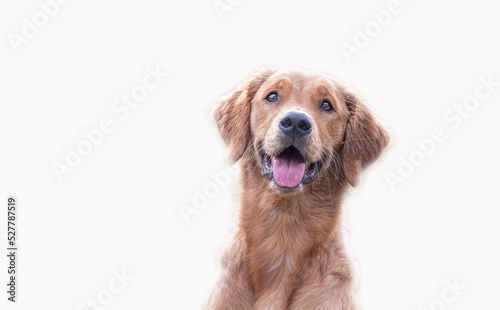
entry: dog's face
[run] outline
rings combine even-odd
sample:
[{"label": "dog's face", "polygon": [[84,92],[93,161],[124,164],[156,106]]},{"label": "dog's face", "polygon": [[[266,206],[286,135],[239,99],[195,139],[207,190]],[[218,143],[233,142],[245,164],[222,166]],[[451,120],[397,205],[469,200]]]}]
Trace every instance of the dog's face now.
[{"label": "dog's face", "polygon": [[295,189],[315,181],[323,168],[328,169],[330,164],[338,163],[338,158],[333,159],[342,144],[348,117],[348,111],[342,100],[338,97],[339,93],[332,81],[320,76],[308,76],[299,73],[283,72],[271,75],[261,86],[251,101],[250,129],[255,150],[259,155],[263,175],[269,179],[276,186],[281,189]]},{"label": "dog's face", "polygon": [[259,167],[263,176],[269,180],[271,186],[282,193],[299,191],[309,184],[323,179],[321,175],[333,175],[336,181],[346,180],[352,185],[356,184],[362,169],[375,159],[388,142],[387,134],[377,123],[361,102],[351,93],[331,79],[320,75],[308,74],[296,71],[280,71],[268,70],[259,73],[252,79],[231,94],[215,111],[215,117],[223,139],[229,144],[233,162],[244,156],[251,158],[251,163]]}]

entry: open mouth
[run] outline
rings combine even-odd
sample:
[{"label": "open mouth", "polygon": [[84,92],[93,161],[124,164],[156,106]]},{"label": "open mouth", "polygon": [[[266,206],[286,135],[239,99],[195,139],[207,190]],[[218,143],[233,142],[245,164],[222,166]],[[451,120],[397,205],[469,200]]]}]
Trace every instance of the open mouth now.
[{"label": "open mouth", "polygon": [[262,174],[277,185],[284,188],[295,188],[313,182],[316,178],[322,166],[320,161],[312,163],[307,163],[301,153],[293,146],[289,146],[282,151],[278,156],[270,156],[264,153],[261,154]]}]

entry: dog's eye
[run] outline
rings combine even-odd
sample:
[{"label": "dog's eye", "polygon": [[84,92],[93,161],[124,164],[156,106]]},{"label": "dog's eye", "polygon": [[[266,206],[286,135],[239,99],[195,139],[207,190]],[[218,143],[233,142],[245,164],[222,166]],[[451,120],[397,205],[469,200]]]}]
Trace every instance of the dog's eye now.
[{"label": "dog's eye", "polygon": [[325,101],[322,102],[320,106],[322,110],[329,112],[334,111],[334,110],[331,103],[325,100]]},{"label": "dog's eye", "polygon": [[274,103],[278,101],[278,94],[275,92],[271,92],[271,93],[267,95],[266,100],[266,101],[270,103]]}]

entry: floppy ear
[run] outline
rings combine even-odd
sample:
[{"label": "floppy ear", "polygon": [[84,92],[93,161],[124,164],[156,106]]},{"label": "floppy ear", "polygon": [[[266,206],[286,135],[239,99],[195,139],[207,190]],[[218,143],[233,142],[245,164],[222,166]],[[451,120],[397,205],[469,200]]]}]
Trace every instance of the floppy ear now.
[{"label": "floppy ear", "polygon": [[356,95],[344,89],[342,93],[350,115],[347,124],[342,152],[342,163],[344,174],[347,180],[352,186],[356,186],[359,182],[361,171],[378,158],[382,151],[389,142],[389,138],[387,133],[376,120],[372,114]]},{"label": "floppy ear", "polygon": [[265,70],[258,73],[247,82],[238,87],[226,98],[221,102],[214,112],[214,116],[219,132],[225,143],[229,146],[230,156],[230,160],[234,163],[242,156],[251,140],[250,125],[251,101],[259,88],[266,79],[275,72],[272,70]]}]

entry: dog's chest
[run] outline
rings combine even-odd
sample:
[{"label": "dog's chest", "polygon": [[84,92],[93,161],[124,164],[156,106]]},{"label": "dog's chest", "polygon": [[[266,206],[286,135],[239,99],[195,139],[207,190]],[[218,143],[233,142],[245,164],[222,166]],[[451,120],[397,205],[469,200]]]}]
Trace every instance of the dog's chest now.
[{"label": "dog's chest", "polygon": [[301,272],[310,254],[311,240],[306,231],[302,227],[292,226],[288,223],[280,223],[280,226],[270,227],[261,227],[258,233],[254,234],[248,248],[247,257],[251,281],[256,297],[263,296],[267,298],[276,298],[282,300],[288,300],[293,291],[301,283]]}]

